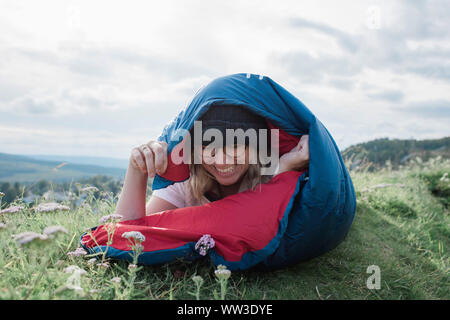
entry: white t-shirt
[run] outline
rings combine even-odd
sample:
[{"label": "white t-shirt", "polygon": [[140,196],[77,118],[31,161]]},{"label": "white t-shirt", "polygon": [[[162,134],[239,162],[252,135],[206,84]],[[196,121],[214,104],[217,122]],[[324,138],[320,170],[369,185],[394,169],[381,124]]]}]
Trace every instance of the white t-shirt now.
[{"label": "white t-shirt", "polygon": [[[154,190],[152,194],[153,195],[169,202],[178,208],[188,207],[201,205],[205,203],[211,203],[207,198],[203,196],[203,203],[193,196],[188,186],[189,180],[184,181],[175,183],[165,188]],[[241,183],[239,190],[241,192],[247,190],[246,183]]]}]

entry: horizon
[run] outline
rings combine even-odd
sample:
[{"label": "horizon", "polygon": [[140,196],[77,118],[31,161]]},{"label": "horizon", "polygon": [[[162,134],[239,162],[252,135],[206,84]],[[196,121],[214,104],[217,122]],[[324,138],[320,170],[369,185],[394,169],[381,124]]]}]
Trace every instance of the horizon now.
[{"label": "horizon", "polygon": [[368,1],[318,2],[288,1],[275,5],[268,1],[250,2],[190,1],[186,2],[140,3],[136,1],[121,3],[76,1],[26,1],[19,3],[8,0],[0,4],[0,72],[0,149],[9,154],[99,157],[128,159],[132,148],[157,138],[165,125],[183,109],[201,87],[217,77],[239,72],[265,75],[274,80],[303,102],[329,130],[340,150],[344,150],[350,146],[382,138],[428,140],[449,136],[450,100],[450,22],[447,18],[450,8],[450,3],[442,0],[413,2]]},{"label": "horizon", "polygon": [[[123,158],[103,156],[84,155],[74,154],[41,154],[29,153],[31,154],[23,153],[12,153],[0,150],[0,154],[5,154],[23,156],[31,157],[34,156],[41,156],[46,157],[44,156],[64,157],[97,158],[107,158],[113,160],[128,161],[128,158]],[[383,139],[396,140],[412,140],[419,141],[438,140],[448,138],[450,137],[450,135],[444,136],[435,138],[425,139],[401,139],[386,137],[380,137],[376,138],[366,141],[360,142],[350,145],[343,149],[340,149],[341,152],[348,148],[356,145],[363,144]]]}]

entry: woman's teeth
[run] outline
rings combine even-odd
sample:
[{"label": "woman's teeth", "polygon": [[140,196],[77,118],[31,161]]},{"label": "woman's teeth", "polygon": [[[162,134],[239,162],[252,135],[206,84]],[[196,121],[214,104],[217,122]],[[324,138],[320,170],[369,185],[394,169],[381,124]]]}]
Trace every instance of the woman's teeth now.
[{"label": "woman's teeth", "polygon": [[225,169],[220,169],[216,167],[215,168],[219,173],[224,174],[230,173],[234,171],[235,167],[236,166],[231,166]]}]

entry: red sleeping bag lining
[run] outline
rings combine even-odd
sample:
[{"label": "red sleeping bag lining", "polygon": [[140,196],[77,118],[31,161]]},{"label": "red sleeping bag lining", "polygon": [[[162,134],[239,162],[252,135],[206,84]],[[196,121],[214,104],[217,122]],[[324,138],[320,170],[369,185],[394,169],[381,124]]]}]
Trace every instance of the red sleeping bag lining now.
[{"label": "red sleeping bag lining", "polygon": [[[122,221],[116,225],[111,244],[108,249],[108,254],[112,257],[127,258],[131,249],[129,240],[122,237],[123,232],[138,231],[145,235],[144,250],[138,262],[146,264],[155,264],[168,262],[176,258],[187,257],[189,251],[193,251],[195,244],[203,235],[208,234],[214,239],[215,243],[213,250],[216,262],[224,262],[230,266],[235,262],[242,261],[244,255],[253,254],[248,263],[240,264],[239,268],[247,268],[251,264],[259,263],[258,252],[264,250],[261,260],[277,248],[279,239],[284,233],[287,223],[287,218],[294,199],[299,190],[298,184],[299,178],[303,172],[287,171],[274,177],[267,183],[257,185],[254,190],[249,190],[200,206],[180,208],[152,214],[136,220]],[[81,239],[82,246],[92,253],[105,250],[108,242],[108,236],[105,225],[101,225],[84,234]],[[118,251],[128,253],[121,256]]]}]

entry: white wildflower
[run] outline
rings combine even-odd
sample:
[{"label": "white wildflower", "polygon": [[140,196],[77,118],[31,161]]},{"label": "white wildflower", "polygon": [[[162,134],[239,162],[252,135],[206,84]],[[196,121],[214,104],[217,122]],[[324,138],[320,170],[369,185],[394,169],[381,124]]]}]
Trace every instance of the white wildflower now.
[{"label": "white wildflower", "polygon": [[124,232],[122,235],[122,237],[127,239],[130,240],[132,239],[139,242],[145,242],[146,238],[145,237],[141,232],[137,231],[130,231],[128,232]]},{"label": "white wildflower", "polygon": [[88,265],[92,265],[98,260],[96,258],[92,258],[87,261]]},{"label": "white wildflower", "polygon": [[105,262],[101,263],[97,263],[97,266],[101,267],[105,269],[108,269],[110,265],[109,262]]},{"label": "white wildflower", "polygon": [[71,210],[70,209],[70,207],[56,203],[51,203],[42,203],[37,206],[34,210],[41,213],[46,212],[65,211]]},{"label": "white wildflower", "polygon": [[16,205],[17,206],[11,206],[8,208],[1,210],[0,209],[0,214],[11,213],[16,213],[24,209],[24,206],[20,206]]},{"label": "white wildflower", "polygon": [[124,216],[117,214],[110,214],[112,215],[107,215],[100,218],[100,223],[105,223],[112,222],[110,223],[119,222],[122,218]]},{"label": "white wildflower", "polygon": [[192,280],[197,286],[201,286],[203,284],[204,280],[201,276],[197,275],[193,276],[192,275]]},{"label": "white wildflower", "polygon": [[219,265],[215,271],[215,273],[216,277],[220,280],[225,280],[231,277],[231,271],[226,268],[227,267],[223,265]]},{"label": "white wildflower", "polygon": [[137,269],[138,266],[135,264],[129,264],[128,267],[129,270]]},{"label": "white wildflower", "polygon": [[[74,251],[72,251],[67,253],[68,256],[72,256],[77,257],[86,255],[88,253],[81,247],[76,248]],[[94,260],[95,262],[95,257]]]},{"label": "white wildflower", "polygon": [[88,186],[86,187],[85,187],[81,189],[80,188],[80,192],[95,192],[99,191],[99,189],[93,186]]},{"label": "white wildflower", "polygon": [[51,226],[44,228],[43,233],[48,236],[51,237],[52,237],[59,233],[65,233],[67,234],[68,232],[64,227],[60,226]]},{"label": "white wildflower", "polygon": [[80,275],[83,275],[88,273],[83,269],[75,265],[72,265],[67,267],[64,270],[65,273],[76,273]]},{"label": "white wildflower", "polygon": [[15,241],[21,246],[27,244],[34,242],[36,243],[38,242],[42,242],[48,240],[48,236],[47,235],[43,235],[35,232],[22,232],[24,233],[17,234],[12,236]]},{"label": "white wildflower", "polygon": [[119,277],[115,277],[111,279],[111,282],[115,283],[120,284],[121,280],[121,278]]},{"label": "white wildflower", "polygon": [[0,229],[6,229],[7,227],[7,225],[3,223],[0,223]]}]

